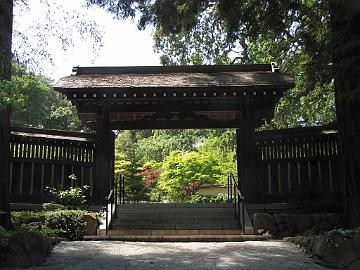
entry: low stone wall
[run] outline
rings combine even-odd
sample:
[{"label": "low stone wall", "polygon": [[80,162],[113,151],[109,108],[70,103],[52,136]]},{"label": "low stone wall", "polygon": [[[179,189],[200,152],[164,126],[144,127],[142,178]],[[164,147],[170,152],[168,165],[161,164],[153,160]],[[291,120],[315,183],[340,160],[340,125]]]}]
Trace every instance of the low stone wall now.
[{"label": "low stone wall", "polygon": [[326,231],[335,228],[343,226],[343,218],[341,214],[335,213],[311,214],[302,214],[280,213],[276,213],[272,214],[268,213],[256,213],[250,218],[253,224],[255,232],[257,232],[261,234],[267,232],[271,233],[273,235],[282,237],[295,235],[299,233],[303,233],[307,231],[312,230],[314,234],[322,231]]},{"label": "low stone wall", "polygon": [[300,236],[283,238],[285,240],[295,244],[304,252],[312,256],[318,263],[332,268],[352,270],[360,270],[360,234],[351,235],[346,233],[342,235],[339,229],[340,234],[315,236]]}]

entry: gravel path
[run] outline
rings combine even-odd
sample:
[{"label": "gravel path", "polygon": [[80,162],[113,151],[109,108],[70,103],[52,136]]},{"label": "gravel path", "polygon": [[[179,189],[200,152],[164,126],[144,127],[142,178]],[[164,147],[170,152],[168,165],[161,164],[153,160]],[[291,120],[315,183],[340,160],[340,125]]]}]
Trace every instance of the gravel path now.
[{"label": "gravel path", "polygon": [[100,269],[104,270],[111,269],[169,269],[173,270],[184,269],[256,269],[276,270],[299,269],[315,270],[328,269],[316,264],[309,258],[300,253],[296,247],[292,244],[280,241],[269,241],[257,242],[253,241],[241,242],[201,242],[179,243],[132,242],[90,241],[86,242],[62,242],[57,245],[51,255],[43,266],[28,269],[46,270],[65,269],[85,270],[96,269]]}]

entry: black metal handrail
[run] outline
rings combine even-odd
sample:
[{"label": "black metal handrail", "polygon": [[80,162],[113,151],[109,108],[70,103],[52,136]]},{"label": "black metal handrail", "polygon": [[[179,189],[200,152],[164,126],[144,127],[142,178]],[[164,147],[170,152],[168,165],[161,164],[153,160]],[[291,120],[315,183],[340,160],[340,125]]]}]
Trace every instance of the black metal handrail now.
[{"label": "black metal handrail", "polygon": [[[112,217],[117,215],[117,205],[120,204],[124,204],[125,202],[125,176],[119,173],[115,176],[115,179],[112,185],[112,189],[110,190],[109,195],[105,198],[106,202],[105,212],[106,218],[105,216],[106,222],[106,235],[108,234],[108,230],[112,228]],[[109,213],[109,205],[110,207],[110,216]]]},{"label": "black metal handrail", "polygon": [[245,197],[243,197],[241,193],[240,188],[233,174],[234,173],[229,173],[228,178],[228,200],[229,204],[230,202],[234,204],[234,211],[235,217],[239,217],[239,224],[241,227],[243,234],[245,234]]}]

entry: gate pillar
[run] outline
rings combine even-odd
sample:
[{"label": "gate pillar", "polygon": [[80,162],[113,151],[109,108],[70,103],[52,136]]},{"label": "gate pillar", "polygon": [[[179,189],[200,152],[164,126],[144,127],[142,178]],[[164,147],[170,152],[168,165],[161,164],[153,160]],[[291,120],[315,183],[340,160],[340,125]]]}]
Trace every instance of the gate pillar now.
[{"label": "gate pillar", "polygon": [[255,121],[248,120],[244,120],[244,121],[240,128],[236,130],[237,150],[237,161],[238,177],[238,181],[242,195],[245,197],[246,203],[255,203],[259,202],[260,197],[261,187],[258,181],[256,173],[256,151],[255,128]]},{"label": "gate pillar", "polygon": [[96,131],[97,143],[95,153],[95,176],[93,190],[93,201],[96,203],[103,204],[105,201],[105,197],[108,195],[114,175],[114,144],[115,138],[114,134],[111,129],[110,120],[110,113],[106,108],[102,107],[103,108],[98,108],[96,122]]}]

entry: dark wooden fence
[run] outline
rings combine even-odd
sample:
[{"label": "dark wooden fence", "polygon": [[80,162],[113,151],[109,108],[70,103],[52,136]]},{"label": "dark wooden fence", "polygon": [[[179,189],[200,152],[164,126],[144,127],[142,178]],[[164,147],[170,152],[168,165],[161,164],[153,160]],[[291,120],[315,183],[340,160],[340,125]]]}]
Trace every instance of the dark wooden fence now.
[{"label": "dark wooden fence", "polygon": [[266,202],[280,202],[284,201],[300,192],[313,192],[330,199],[339,199],[340,193],[338,165],[338,150],[337,127],[318,127],[289,129],[257,132],[257,175],[262,191],[261,196],[261,201]]},{"label": "dark wooden fence", "polygon": [[[339,199],[340,193],[337,153],[338,152],[337,131],[336,127],[313,127],[311,128],[303,128],[257,132],[257,174],[259,186],[259,202],[282,202],[287,200],[302,191],[313,191],[332,199]],[[12,202],[22,201],[31,202],[39,202],[46,199],[45,187],[63,187],[88,185],[90,198],[93,194],[95,171],[95,159],[96,135],[91,133],[69,132],[53,130],[44,130],[24,128],[12,128],[10,149],[11,154],[9,190]],[[77,178],[76,182],[67,177],[74,173]]]},{"label": "dark wooden fence", "polygon": [[[23,201],[39,202],[46,198],[44,191],[46,187],[59,187],[80,186],[89,185],[89,196],[92,197],[95,168],[94,156],[96,143],[95,135],[90,133],[73,132],[69,132],[53,130],[44,130],[25,128],[14,128],[13,126],[11,133],[10,152],[11,150],[10,169],[10,181],[9,185],[10,197],[12,202]],[[68,176],[74,174],[77,180],[69,180]]]}]

